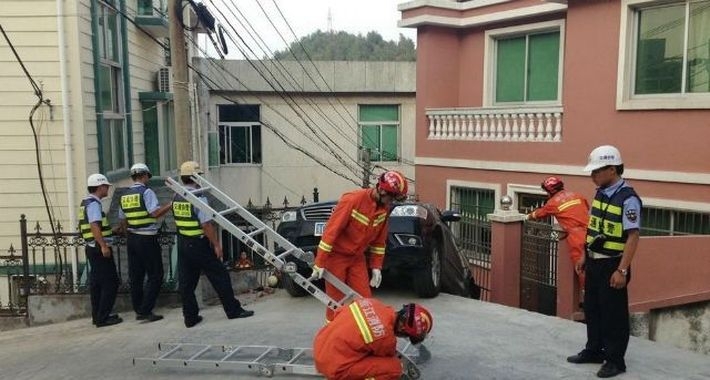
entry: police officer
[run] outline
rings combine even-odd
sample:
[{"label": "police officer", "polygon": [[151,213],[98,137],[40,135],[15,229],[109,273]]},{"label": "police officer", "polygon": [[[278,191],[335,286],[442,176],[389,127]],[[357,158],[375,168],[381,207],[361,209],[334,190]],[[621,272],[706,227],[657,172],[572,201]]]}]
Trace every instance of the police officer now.
[{"label": "police officer", "polygon": [[108,196],[110,184],[106,177],[101,174],[91,174],[87,180],[87,189],[89,194],[82,200],[79,211],[80,226],[80,232],[86,243],[85,252],[91,267],[90,276],[90,295],[93,323],[98,327],[103,327],[121,323],[122,319],[117,315],[111,313],[115,302],[119,281],[113,256],[109,245],[112,241],[112,230],[105,213],[102,209],[101,200]]},{"label": "police officer", "polygon": [[155,220],[170,210],[170,202],[160,208],[156,193],[146,185],[152,175],[148,167],[142,163],[135,163],[130,170],[130,175],[134,183],[125,194],[120,197],[120,208],[117,215],[121,221],[121,229],[127,232],[127,246],[129,277],[131,285],[131,298],[133,309],[136,314],[136,319],[151,322],[163,319],[162,315],[157,315],[152,312],[155,305],[164,276],[161,252],[161,248],[158,241],[158,227]]},{"label": "police officer", "polygon": [[586,239],[587,245],[587,257],[585,262],[586,278],[584,304],[585,316],[587,327],[587,342],[585,348],[579,353],[566,359],[573,363],[604,363],[596,375],[602,378],[612,377],[627,371],[624,357],[628,345],[630,328],[627,285],[631,278],[631,263],[637,248],[639,236],[642,202],[634,190],[622,177],[624,166],[619,150],[615,146],[605,145],[595,148],[590,154],[588,164],[584,170],[591,173],[591,178],[598,187],[592,206]]},{"label": "police officer", "polygon": [[[203,271],[219,296],[228,319],[251,317],[255,312],[244,309],[235,297],[230,277],[222,262],[223,253],[221,244],[218,238],[216,229],[211,222],[210,216],[200,211],[180,196],[176,195],[172,204],[173,212],[178,234],[178,265],[179,287],[183,305],[183,313],[185,326],[189,328],[199,323],[202,319],[194,292],[200,275]],[[188,189],[199,189],[192,178],[192,174],[201,174],[199,164],[193,161],[187,161],[180,166],[180,179]],[[203,203],[208,203],[206,198],[201,195],[200,199]]]}]

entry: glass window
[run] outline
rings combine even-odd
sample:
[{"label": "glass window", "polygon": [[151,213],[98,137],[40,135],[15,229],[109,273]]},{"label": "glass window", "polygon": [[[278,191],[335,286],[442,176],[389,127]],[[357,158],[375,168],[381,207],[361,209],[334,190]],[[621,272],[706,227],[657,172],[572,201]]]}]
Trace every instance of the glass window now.
[{"label": "glass window", "polygon": [[634,93],[638,95],[651,94],[686,93],[710,92],[710,48],[710,1],[685,1],[660,6],[637,9],[636,14],[636,53]]},{"label": "glass window", "polygon": [[143,123],[144,131],[145,163],[156,173],[163,173],[173,170],[177,168],[177,163],[175,139],[175,133],[172,122],[174,117],[173,112],[172,102],[146,102],[142,104],[143,106]]},{"label": "glass window", "polygon": [[371,161],[398,161],[399,143],[399,105],[361,105],[359,108],[359,118],[361,142],[362,149],[369,152]]},{"label": "glass window", "polygon": [[[219,155],[219,163],[223,165],[227,164],[242,163],[260,164],[262,162],[261,151],[261,139],[260,110],[258,105],[220,105],[218,108],[218,114],[219,123],[218,127]],[[212,152],[210,156],[215,155]]]},{"label": "glass window", "polygon": [[500,38],[496,40],[496,63],[495,96],[496,102],[502,103],[511,102],[551,101],[558,100],[559,67],[560,31],[554,31],[518,36]]},{"label": "glass window", "polygon": [[710,235],[710,213],[691,212],[682,210],[651,207],[644,206],[641,215],[642,224],[640,233],[644,236],[666,236],[689,235]]},{"label": "glass window", "polygon": [[124,71],[122,56],[123,51],[120,24],[120,18],[114,9],[117,5],[115,0],[104,0],[98,2],[96,40],[99,46],[95,46],[99,58],[97,63],[98,71],[98,91],[96,99],[102,114],[97,125],[100,142],[101,152],[102,171],[108,173],[127,168],[128,164],[128,149],[127,145],[128,127],[124,116],[125,106],[123,79]]}]

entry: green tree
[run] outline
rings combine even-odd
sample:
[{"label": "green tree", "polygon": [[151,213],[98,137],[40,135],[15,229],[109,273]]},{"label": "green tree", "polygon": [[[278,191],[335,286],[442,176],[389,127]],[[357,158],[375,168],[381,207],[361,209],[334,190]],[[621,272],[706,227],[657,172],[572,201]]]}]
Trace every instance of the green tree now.
[{"label": "green tree", "polygon": [[306,60],[309,55],[312,60],[368,61],[416,61],[416,49],[413,41],[400,33],[399,41],[387,41],[378,33],[374,31],[369,32],[364,36],[360,34],[356,35],[345,32],[324,32],[319,30],[301,38],[300,42],[294,42],[286,49],[274,53],[274,59],[291,60]]}]

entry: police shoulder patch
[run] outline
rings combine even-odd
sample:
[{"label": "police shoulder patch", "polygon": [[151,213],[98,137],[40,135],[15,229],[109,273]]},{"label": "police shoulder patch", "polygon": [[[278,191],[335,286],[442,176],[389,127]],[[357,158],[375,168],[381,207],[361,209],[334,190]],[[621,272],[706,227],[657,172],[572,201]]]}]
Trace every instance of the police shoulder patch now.
[{"label": "police shoulder patch", "polygon": [[631,222],[636,222],[636,221],[638,217],[637,210],[635,209],[630,209],[626,210],[626,215],[627,219]]}]

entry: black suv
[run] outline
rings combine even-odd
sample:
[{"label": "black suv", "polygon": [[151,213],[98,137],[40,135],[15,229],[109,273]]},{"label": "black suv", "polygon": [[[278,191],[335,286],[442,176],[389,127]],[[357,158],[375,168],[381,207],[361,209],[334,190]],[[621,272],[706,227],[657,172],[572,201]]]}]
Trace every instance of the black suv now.
[{"label": "black suv", "polygon": [[[479,298],[480,290],[473,278],[466,259],[457,247],[452,233],[447,223],[460,220],[460,215],[454,211],[441,212],[433,205],[415,202],[396,203],[391,210],[385,259],[383,266],[383,277],[388,282],[394,279],[409,281],[419,297],[435,297],[442,291],[467,297]],[[315,253],[325,226],[337,202],[331,201],[307,205],[284,214],[276,231],[303,251],[311,251]],[[293,282],[289,276],[283,276],[283,285],[289,294],[296,297],[306,295],[305,291]],[[307,277],[311,274],[311,268],[304,262],[293,257],[287,257],[287,261],[295,262],[300,274]]]}]

